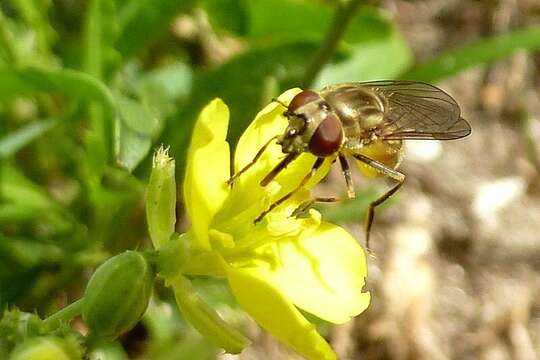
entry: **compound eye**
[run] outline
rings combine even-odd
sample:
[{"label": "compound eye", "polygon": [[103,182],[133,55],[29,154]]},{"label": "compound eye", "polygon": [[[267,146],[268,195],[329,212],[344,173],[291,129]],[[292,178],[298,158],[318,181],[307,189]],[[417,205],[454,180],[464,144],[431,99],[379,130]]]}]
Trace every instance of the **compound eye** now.
[{"label": "compound eye", "polygon": [[289,111],[294,112],[299,108],[304,105],[313,101],[320,99],[320,95],[317,93],[313,91],[308,90],[304,90],[296,95],[291,101],[289,104],[288,109]]},{"label": "compound eye", "polygon": [[328,114],[324,120],[319,125],[311,138],[309,145],[309,149],[312,154],[319,157],[326,157],[336,152],[340,148],[343,138],[343,133],[341,123],[335,114]]}]

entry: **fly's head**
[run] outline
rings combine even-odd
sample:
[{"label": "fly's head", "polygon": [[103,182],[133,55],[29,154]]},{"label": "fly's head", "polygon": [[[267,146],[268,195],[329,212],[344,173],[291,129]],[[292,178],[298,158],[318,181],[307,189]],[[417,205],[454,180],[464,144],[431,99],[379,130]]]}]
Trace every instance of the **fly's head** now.
[{"label": "fly's head", "polygon": [[292,100],[284,113],[289,122],[288,126],[283,135],[279,139],[277,143],[281,145],[283,153],[294,153],[309,152],[318,157],[324,157],[332,155],[341,147],[343,140],[343,131],[341,123],[338,117],[319,93],[310,90],[306,90],[297,94]]}]

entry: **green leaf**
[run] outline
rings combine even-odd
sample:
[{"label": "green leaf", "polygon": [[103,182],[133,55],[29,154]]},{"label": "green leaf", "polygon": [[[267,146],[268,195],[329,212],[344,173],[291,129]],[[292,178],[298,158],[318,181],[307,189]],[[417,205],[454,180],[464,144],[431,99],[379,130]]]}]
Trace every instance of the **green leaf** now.
[{"label": "green leaf", "polygon": [[232,0],[223,0],[219,1],[211,0],[200,0],[197,5],[202,7],[208,15],[211,24],[214,29],[228,31],[238,35],[245,35],[247,26],[247,11],[244,1]]},{"label": "green leaf", "polygon": [[59,264],[63,258],[64,253],[57,245],[39,242],[34,239],[24,239],[4,237],[0,235],[0,257],[3,263],[7,262],[13,266],[25,268],[30,268],[36,266],[42,266],[48,264]]},{"label": "green leaf", "polygon": [[[265,40],[278,39],[282,41],[286,39],[306,39],[321,40],[328,29],[334,11],[332,7],[314,2],[302,2],[286,0],[267,0],[263,1],[247,0],[248,16],[248,36],[253,40]],[[363,6],[358,11],[343,39],[353,43],[377,38],[388,35],[392,28],[388,18],[381,10],[368,6]]]},{"label": "green leaf", "polygon": [[0,206],[0,223],[17,223],[29,221],[37,216],[37,211],[33,208],[29,208],[18,204],[8,203],[2,203]]},{"label": "green leaf", "polygon": [[4,162],[0,164],[0,195],[2,199],[30,208],[37,209],[46,210],[50,211],[58,206],[43,189],[28,179],[14,167]]},{"label": "green leaf", "polygon": [[160,115],[167,115],[173,112],[176,108],[178,100],[184,98],[189,95],[192,85],[193,71],[189,66],[183,63],[175,63],[164,67],[155,69],[142,74],[136,81],[134,85],[143,102],[149,106],[153,110],[158,111]]},{"label": "green leaf", "polygon": [[35,121],[0,139],[0,159],[5,158],[12,155],[31,142],[52,128],[59,123],[59,119],[51,118],[52,119],[47,119]]},{"label": "green leaf", "polygon": [[114,146],[116,159],[119,165],[131,171],[141,162],[151,149],[152,139],[160,125],[159,120],[143,105],[139,102],[119,94],[116,97],[118,109],[118,116],[116,120]]},{"label": "green leaf", "polygon": [[2,200],[2,206],[0,206],[0,223],[21,222],[35,219],[46,223],[57,231],[64,232],[71,229],[73,219],[44,189],[27,178],[17,169],[4,161],[0,165],[0,200]]},{"label": "green leaf", "polygon": [[61,93],[76,100],[82,101],[86,102],[92,100],[102,104],[106,115],[112,118],[115,113],[115,106],[113,97],[110,91],[102,82],[87,74],[72,70],[65,69],[61,70],[55,69],[38,68],[0,67],[0,101],[9,100],[16,96],[23,94],[50,93]]},{"label": "green leaf", "polygon": [[321,88],[327,85],[339,83],[371,80],[380,79],[390,79],[398,77],[406,69],[410,66],[412,58],[410,49],[401,34],[394,30],[394,33],[390,36],[363,43],[358,44],[354,47],[350,56],[343,61],[325,66],[315,81],[315,88]]},{"label": "green leaf", "polygon": [[453,49],[439,56],[424,64],[419,65],[404,74],[402,78],[417,80],[428,82],[435,82],[471,67],[492,62],[503,58],[509,56],[519,50],[536,50],[540,49],[540,26],[536,26],[518,30],[498,36],[481,40],[457,49]]},{"label": "green leaf", "polygon": [[122,54],[127,57],[134,55],[146,47],[167,31],[171,22],[178,14],[187,10],[192,6],[193,0],[186,0],[182,1],[174,0],[131,0],[126,2],[124,6],[119,9],[119,23],[120,33],[117,43],[117,47]]}]

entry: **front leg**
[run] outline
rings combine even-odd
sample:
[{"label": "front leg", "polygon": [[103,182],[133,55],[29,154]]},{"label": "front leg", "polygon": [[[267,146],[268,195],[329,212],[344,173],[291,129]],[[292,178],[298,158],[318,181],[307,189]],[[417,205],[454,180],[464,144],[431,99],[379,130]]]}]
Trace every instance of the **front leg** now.
[{"label": "front leg", "polygon": [[267,148],[271,143],[271,142],[279,137],[280,136],[276,135],[268,140],[258,151],[252,160],[245,166],[237,172],[230,177],[227,181],[227,185],[231,186],[238,177],[246,171],[257,162],[257,161],[262,155]]},{"label": "front leg", "polygon": [[271,204],[269,208],[262,213],[255,219],[255,223],[259,222],[262,218],[276,207],[278,206],[295,194],[299,190],[314,176],[317,170],[321,167],[324,162],[324,158],[317,158],[314,164],[310,170],[308,174],[306,174],[297,187],[282,197],[272,204]]}]

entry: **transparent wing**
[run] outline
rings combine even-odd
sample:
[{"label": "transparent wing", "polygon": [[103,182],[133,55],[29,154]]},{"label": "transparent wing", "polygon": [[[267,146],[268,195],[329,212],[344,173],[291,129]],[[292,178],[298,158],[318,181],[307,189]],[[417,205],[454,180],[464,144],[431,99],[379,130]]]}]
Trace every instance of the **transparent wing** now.
[{"label": "transparent wing", "polygon": [[427,139],[446,140],[462,138],[470,134],[471,130],[470,126],[466,120],[462,118],[460,108],[454,99],[444,91],[434,86],[425,83],[410,81],[375,81],[358,83],[356,85],[369,88],[386,100],[385,113],[385,119],[379,127],[380,136],[385,139]]}]

